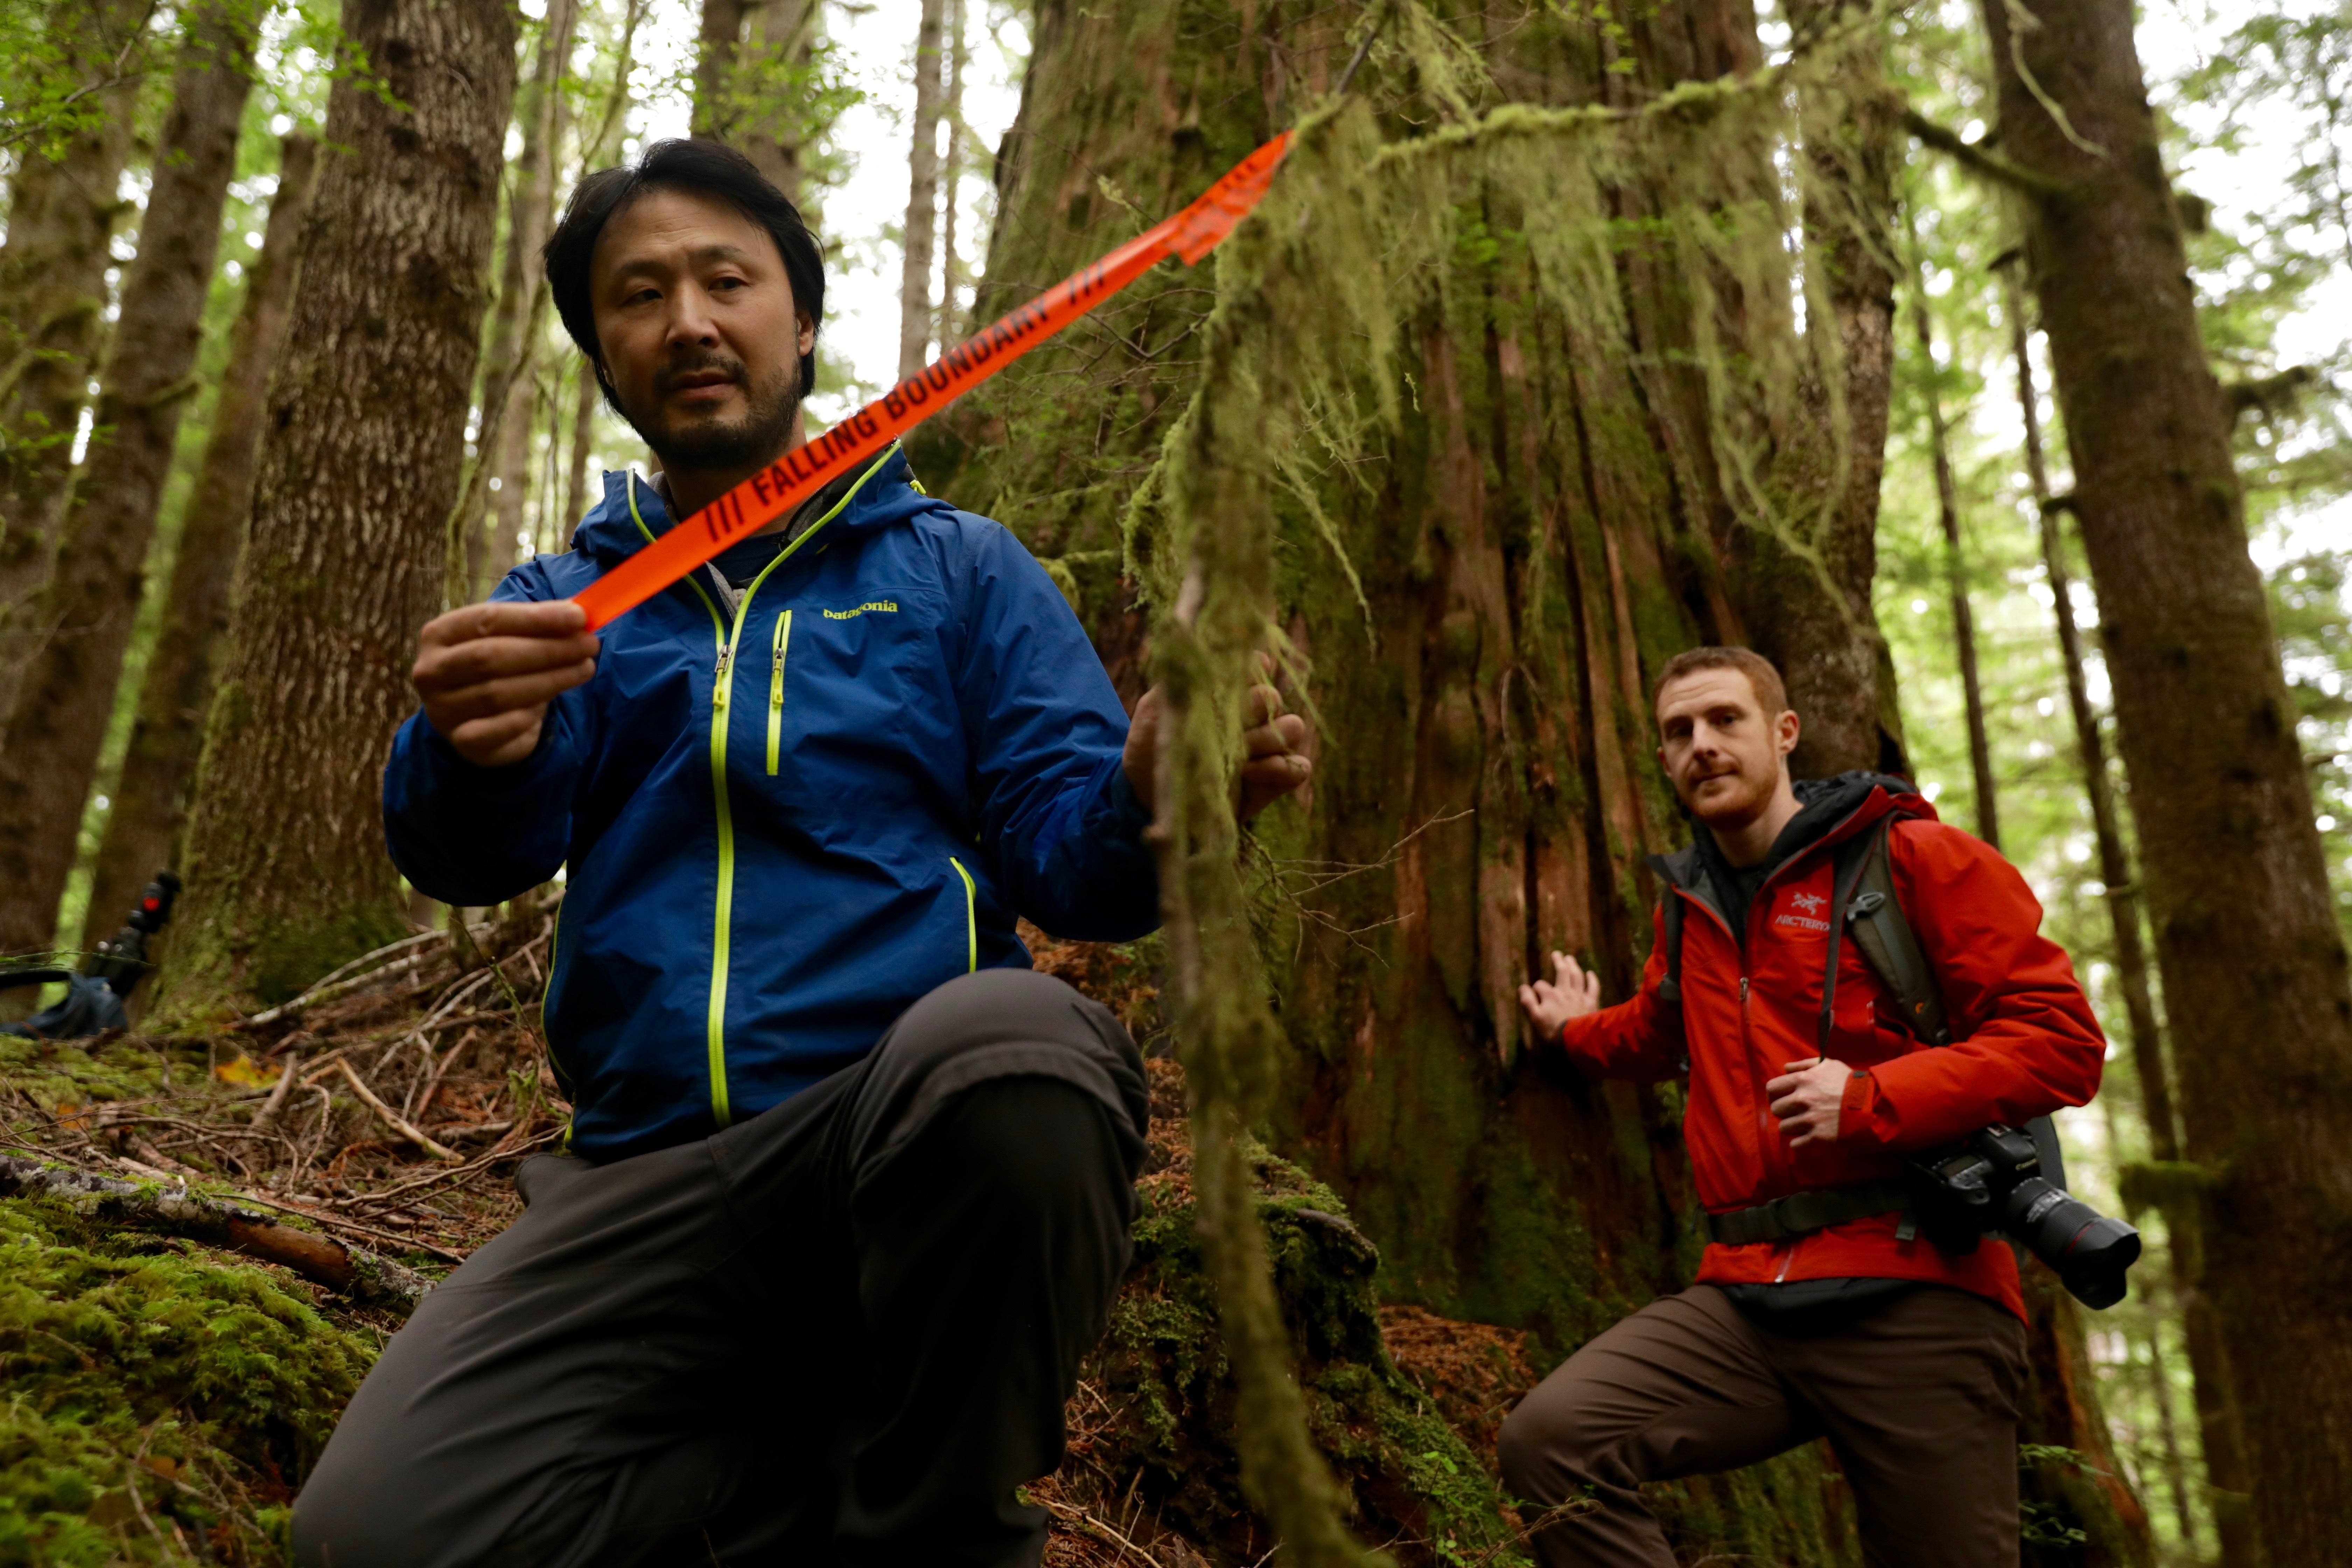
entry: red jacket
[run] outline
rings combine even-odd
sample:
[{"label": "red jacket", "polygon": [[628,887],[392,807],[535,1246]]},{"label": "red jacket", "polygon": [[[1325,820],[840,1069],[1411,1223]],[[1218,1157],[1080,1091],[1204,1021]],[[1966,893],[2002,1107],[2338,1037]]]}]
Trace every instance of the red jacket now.
[{"label": "red jacket", "polygon": [[[1938,821],[1924,799],[1874,786],[1848,815],[1769,874],[1748,910],[1747,956],[1704,889],[1669,888],[1665,896],[1685,899],[1680,1010],[1657,995],[1666,968],[1664,917],[1636,997],[1567,1024],[1561,1043],[1573,1060],[1595,1075],[1657,1081],[1676,1077],[1686,1049],[1691,1078],[1684,1127],[1702,1204],[1717,1214],[1797,1192],[1898,1175],[1911,1153],[1951,1143],[1989,1122],[2016,1123],[2090,1100],[2100,1080],[2105,1041],[2063,950],[2039,933],[2042,909],[2017,871],[1990,846]],[[1897,897],[1940,986],[1954,1044],[1927,1047],[1899,1026],[1885,988],[1853,940],[1842,940],[1829,1055],[1853,1065],[1834,1143],[1792,1152],[1769,1109],[1764,1083],[1817,1055],[1833,847],[1895,813],[1888,850]],[[1847,1277],[1910,1279],[1954,1286],[1996,1300],[2024,1316],[2012,1252],[1995,1237],[1961,1257],[1921,1238],[1898,1240],[1894,1215],[1853,1220],[1788,1242],[1707,1246],[1699,1282],[1759,1283]]]}]

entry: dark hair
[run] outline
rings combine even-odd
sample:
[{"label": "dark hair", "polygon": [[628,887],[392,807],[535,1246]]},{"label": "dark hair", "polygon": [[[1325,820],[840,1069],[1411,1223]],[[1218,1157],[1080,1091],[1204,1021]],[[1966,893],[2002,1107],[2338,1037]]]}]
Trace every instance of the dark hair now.
[{"label": "dark hair", "polygon": [[1674,656],[1662,669],[1654,687],[1654,703],[1668,683],[1685,676],[1710,669],[1731,669],[1746,675],[1769,722],[1788,707],[1785,685],[1779,669],[1769,660],[1748,648],[1730,647],[1700,647]]},{"label": "dark hair", "polygon": [[[728,204],[769,234],[778,249],[797,310],[822,322],[824,279],[820,247],[795,206],[744,154],[714,140],[693,138],[657,141],[646,147],[635,164],[608,168],[584,177],[576,187],[541,253],[553,302],[571,338],[601,368],[603,358],[594,326],[590,278],[591,258],[599,236],[611,218],[648,191],[667,190],[707,195]],[[804,395],[814,384],[814,354],[801,355],[801,391]]]}]

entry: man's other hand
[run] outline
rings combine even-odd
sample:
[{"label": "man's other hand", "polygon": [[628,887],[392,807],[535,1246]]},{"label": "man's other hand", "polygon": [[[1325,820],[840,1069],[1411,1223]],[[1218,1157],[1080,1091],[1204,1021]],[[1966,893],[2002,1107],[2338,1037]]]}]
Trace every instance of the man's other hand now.
[{"label": "man's other hand", "polygon": [[[1272,684],[1259,683],[1246,692],[1244,713],[1244,754],[1237,782],[1236,819],[1246,822],[1277,800],[1303,787],[1312,776],[1312,762],[1304,752],[1311,731],[1305,717],[1286,711],[1282,694]],[[1146,691],[1132,715],[1122,763],[1130,786],[1147,809],[1156,810],[1156,789],[1165,717],[1159,687]],[[1274,662],[1262,652],[1258,657],[1262,670],[1271,675]]]},{"label": "man's other hand", "polygon": [[1573,956],[1555,951],[1550,954],[1555,972],[1554,981],[1538,977],[1519,988],[1519,1003],[1538,1029],[1539,1038],[1547,1043],[1558,1041],[1565,1023],[1598,1011],[1601,980],[1597,973],[1584,971]]},{"label": "man's other hand", "polygon": [[477,604],[445,614],[423,627],[411,679],[423,701],[427,721],[466,759],[484,767],[503,765],[527,759],[537,747],[548,703],[555,696],[586,682],[594,673],[601,641],[585,630],[585,612],[572,601],[535,603],[502,602]]},{"label": "man's other hand", "polygon": [[1843,1099],[1853,1070],[1843,1061],[1825,1058],[1784,1065],[1784,1075],[1769,1080],[1765,1086],[1771,1112],[1780,1119],[1781,1130],[1792,1150],[1815,1142],[1832,1143],[1837,1139]]}]

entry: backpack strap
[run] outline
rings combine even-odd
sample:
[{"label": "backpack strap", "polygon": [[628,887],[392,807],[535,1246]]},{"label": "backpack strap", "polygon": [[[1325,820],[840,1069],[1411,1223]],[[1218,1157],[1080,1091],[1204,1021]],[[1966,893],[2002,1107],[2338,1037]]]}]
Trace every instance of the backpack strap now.
[{"label": "backpack strap", "polygon": [[1818,1029],[1818,1054],[1826,1059],[1832,1036],[1840,943],[1844,921],[1835,918],[1834,911],[1847,909],[1855,896],[1855,889],[1874,861],[1883,863],[1886,825],[1884,820],[1874,828],[1840,847],[1832,858],[1832,894],[1830,908],[1832,912],[1825,942],[1825,974]]},{"label": "backpack strap", "polygon": [[1666,972],[1658,988],[1659,1000],[1666,1005],[1680,1008],[1682,998],[1679,982],[1685,912],[1684,900],[1677,888],[1669,883],[1664,889],[1662,910],[1666,954]]},{"label": "backpack strap", "polygon": [[1679,1009],[1682,1000],[1680,979],[1684,929],[1686,911],[1679,889],[1693,851],[1687,848],[1672,856],[1651,855],[1646,862],[1660,884],[1662,900],[1661,909],[1666,970],[1658,990],[1659,1001]]},{"label": "backpack strap", "polygon": [[1948,1046],[1951,1037],[1945,1007],[1931,969],[1895,891],[1888,843],[1894,817],[1885,817],[1839,854],[1842,862],[1852,857],[1852,870],[1841,864],[1836,908],[1843,910],[1843,920],[1832,922],[1829,979],[1825,984],[1822,1023],[1824,1044],[1829,1024],[1830,994],[1834,987],[1837,927],[1851,926],[1855,943],[1893,996],[1902,1026],[1927,1047]]}]

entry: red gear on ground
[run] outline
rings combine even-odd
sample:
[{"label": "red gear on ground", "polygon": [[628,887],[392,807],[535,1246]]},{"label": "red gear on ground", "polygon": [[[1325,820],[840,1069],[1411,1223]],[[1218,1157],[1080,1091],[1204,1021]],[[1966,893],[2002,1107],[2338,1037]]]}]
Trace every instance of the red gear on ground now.
[{"label": "red gear on ground", "polygon": [[[2017,870],[1990,846],[1937,820],[1926,800],[1881,790],[1766,879],[1749,909],[1747,962],[1724,921],[1702,900],[1674,888],[1665,896],[1685,898],[1679,1010],[1657,996],[1666,971],[1663,916],[1638,994],[1629,1001],[1567,1023],[1560,1042],[1573,1061],[1595,1075],[1652,1081],[1675,1078],[1686,1049],[1691,1071],[1685,1130],[1701,1201],[1711,1213],[1729,1212],[1797,1192],[1900,1176],[1910,1155],[1953,1142],[1990,1122],[2018,1123],[2090,1099],[2100,1084],[2105,1040],[2063,950],[2039,933],[2042,910]],[[1852,940],[1841,941],[1830,1056],[1853,1065],[1834,1142],[1792,1151],[1769,1107],[1765,1082],[1817,1056],[1834,848],[1895,813],[1887,847],[1897,897],[1938,983],[1954,1040],[1948,1047],[1927,1047],[1900,1026],[1892,995]],[[2014,1258],[1996,1237],[1965,1256],[1896,1236],[1896,1215],[1853,1220],[1788,1242],[1707,1246],[1699,1283],[1766,1283],[1847,1277],[1911,1279],[1969,1289],[2025,1316]]]}]

